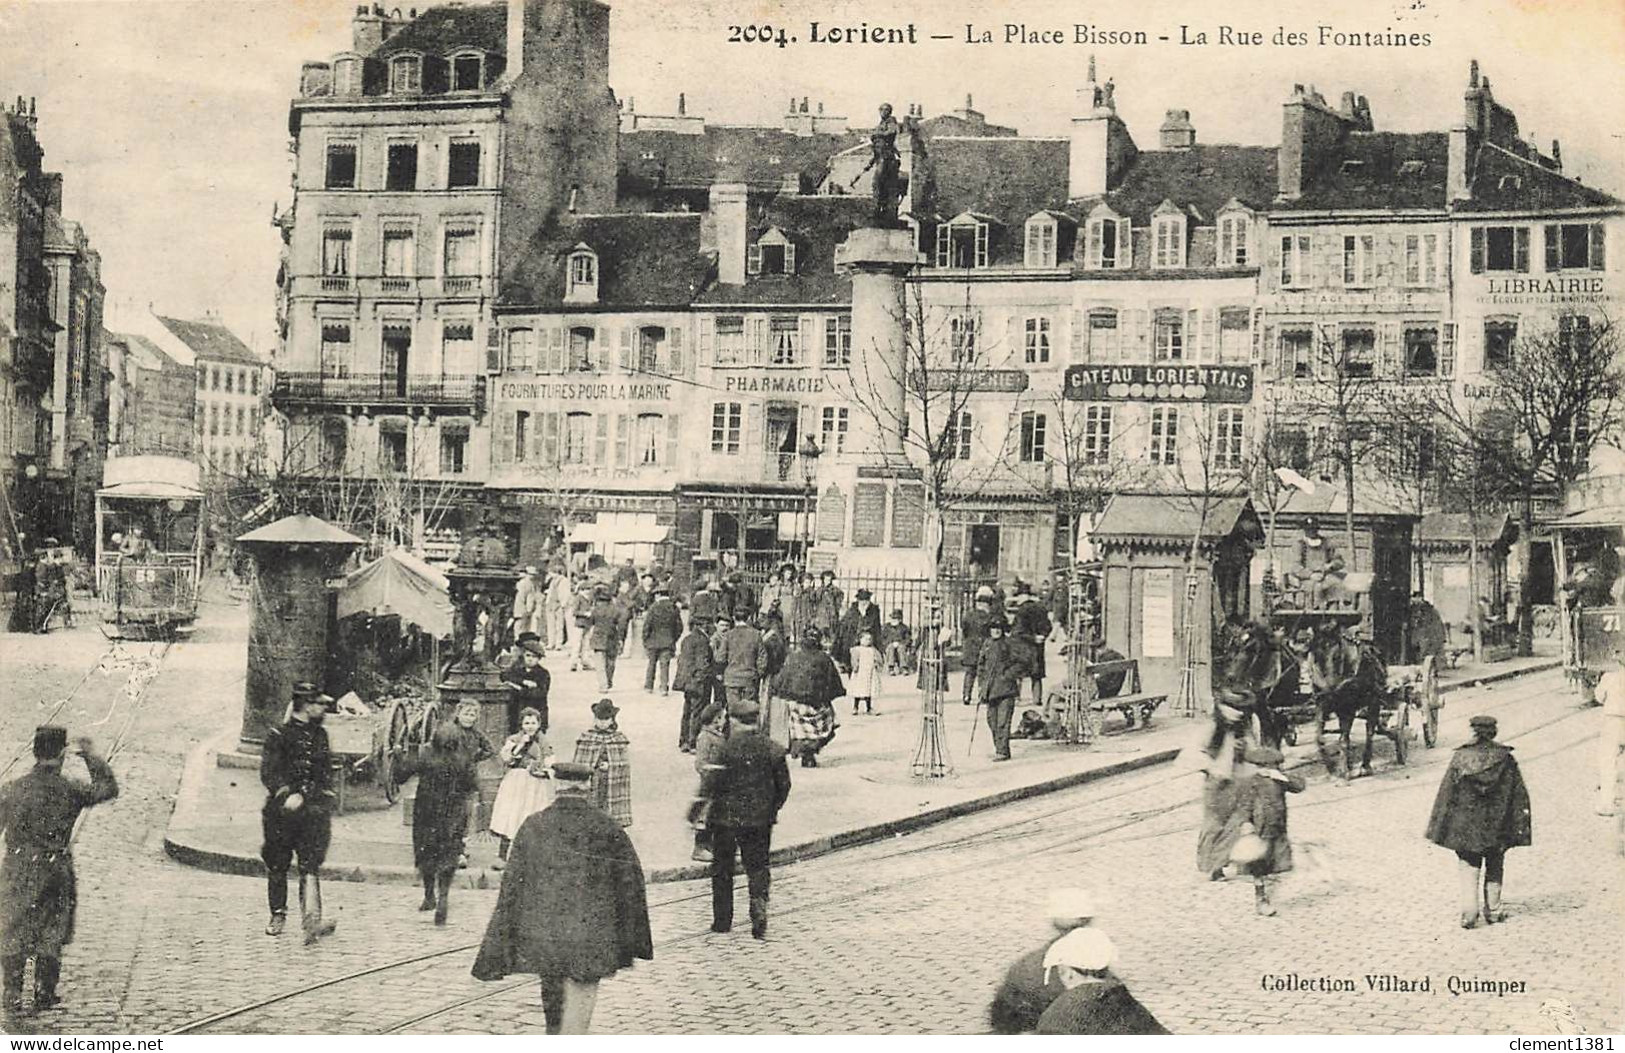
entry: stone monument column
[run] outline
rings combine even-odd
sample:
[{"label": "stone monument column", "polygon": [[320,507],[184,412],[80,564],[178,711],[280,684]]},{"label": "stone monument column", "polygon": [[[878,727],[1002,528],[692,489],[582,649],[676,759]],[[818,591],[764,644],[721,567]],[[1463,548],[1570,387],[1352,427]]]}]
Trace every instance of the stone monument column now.
[{"label": "stone monument column", "polygon": [[851,382],[865,405],[852,407],[852,425],[848,449],[861,460],[896,465],[905,463],[901,424],[909,413],[905,381],[911,358],[905,322],[911,312],[905,276],[919,262],[911,230],[864,228],[853,231],[837,249],[836,264],[852,278],[852,349]]}]

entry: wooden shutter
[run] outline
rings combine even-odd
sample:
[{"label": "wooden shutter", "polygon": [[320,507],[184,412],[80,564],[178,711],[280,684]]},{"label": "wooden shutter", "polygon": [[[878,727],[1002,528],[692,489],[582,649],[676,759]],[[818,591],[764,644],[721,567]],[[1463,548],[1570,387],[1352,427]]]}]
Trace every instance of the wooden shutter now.
[{"label": "wooden shutter", "polygon": [[1471,229],[1470,240],[1470,269],[1473,274],[1483,273],[1486,265],[1486,244],[1485,227],[1475,227]]},{"label": "wooden shutter", "polygon": [[496,450],[493,459],[496,463],[503,464],[511,463],[513,459],[516,417],[515,411],[506,411],[497,415],[497,423]]},{"label": "wooden shutter", "polygon": [[504,367],[502,348],[502,333],[496,326],[492,326],[488,329],[486,355],[486,372],[491,373],[497,373],[502,371]]},{"label": "wooden shutter", "polygon": [[634,369],[633,344],[634,329],[630,326],[623,326],[618,328],[619,352],[619,367],[624,372],[630,372]]},{"label": "wooden shutter", "polygon": [[1275,325],[1255,327],[1255,357],[1265,379],[1275,379],[1285,375],[1281,360],[1283,349],[1276,345]]},{"label": "wooden shutter", "polygon": [[818,316],[802,315],[799,324],[799,346],[797,360],[798,364],[812,366],[821,361],[821,346],[816,343],[821,332],[818,326]]},{"label": "wooden shutter", "polygon": [[667,343],[668,359],[667,368],[669,373],[673,375],[682,375],[684,371],[683,339],[684,333],[682,328],[674,327],[667,330],[668,339]]},{"label": "wooden shutter", "polygon": [[1211,307],[1201,310],[1201,340],[1202,360],[1217,362],[1222,358],[1221,341],[1218,326],[1220,315],[1219,309]]},{"label": "wooden shutter", "polygon": [[1125,345],[1126,350],[1131,349],[1132,357],[1130,361],[1149,362],[1152,356],[1150,314],[1149,309],[1137,309],[1133,311],[1122,311],[1119,316],[1121,325],[1124,318],[1131,319],[1130,342]]},{"label": "wooden shutter", "polygon": [[1588,265],[1591,270],[1604,270],[1606,261],[1605,246],[1605,225],[1601,223],[1593,223],[1590,232]]},{"label": "wooden shutter", "polygon": [[1200,318],[1198,309],[1192,308],[1187,310],[1185,314],[1183,360],[1187,362],[1196,362],[1201,360],[1203,349],[1199,337]]},{"label": "wooden shutter", "polygon": [[561,413],[557,411],[550,411],[542,414],[538,429],[542,437],[541,464],[550,470],[559,463],[560,454],[559,447],[561,420]]},{"label": "wooden shutter", "polygon": [[936,235],[936,266],[941,267],[947,267],[950,262],[950,232],[948,223],[943,223],[937,226]]},{"label": "wooden shutter", "polygon": [[1553,272],[1561,269],[1561,248],[1560,244],[1561,228],[1557,225],[1547,225],[1543,227],[1544,239],[1544,254],[1546,271]]},{"label": "wooden shutter", "polygon": [[1084,362],[1087,356],[1086,329],[1088,322],[1087,316],[1082,310],[1075,310],[1071,312],[1070,348],[1070,357],[1073,363]]},{"label": "wooden shutter", "polygon": [[1520,273],[1528,273],[1530,268],[1530,228],[1526,226],[1515,227],[1515,270]]},{"label": "wooden shutter", "polygon": [[748,320],[749,344],[747,350],[747,361],[754,365],[761,365],[766,361],[768,341],[768,318],[761,315],[755,315]]},{"label": "wooden shutter", "polygon": [[1102,254],[1102,243],[1103,221],[1095,220],[1088,222],[1085,262],[1087,268],[1094,268],[1100,265]]},{"label": "wooden shutter", "polygon": [[541,332],[539,342],[545,346],[545,350],[538,349],[538,358],[544,361],[543,372],[561,372],[563,368],[563,329],[558,325]]},{"label": "wooden shutter", "polygon": [[630,446],[632,422],[632,417],[628,414],[622,413],[616,415],[615,436],[615,466],[619,468],[627,468],[631,467],[630,457],[631,453]]},{"label": "wooden shutter", "polygon": [[681,439],[680,432],[680,420],[676,414],[669,414],[666,418],[667,429],[665,459],[665,466],[669,469],[675,469],[678,459]]},{"label": "wooden shutter", "polygon": [[762,402],[751,401],[744,404],[743,427],[741,434],[741,454],[749,455],[762,452],[765,447],[765,441]]},{"label": "wooden shutter", "polygon": [[590,329],[592,333],[596,367],[599,372],[608,372],[611,367],[611,352],[609,343],[613,336],[613,330],[596,327]]},{"label": "wooden shutter", "polygon": [[1404,346],[1403,332],[1400,323],[1383,323],[1376,334],[1377,342],[1377,361],[1373,367],[1374,375],[1401,378],[1405,375]]},{"label": "wooden shutter", "polygon": [[608,453],[610,415],[606,413],[600,413],[595,416],[595,433],[592,457],[593,463],[600,467],[607,467]]},{"label": "wooden shutter", "polygon": [[793,241],[787,241],[784,247],[784,268],[786,274],[792,274],[796,273],[796,247]]},{"label": "wooden shutter", "polygon": [[1131,269],[1133,261],[1132,236],[1132,228],[1131,221],[1125,217],[1115,222],[1116,232],[1117,250],[1116,269]]},{"label": "wooden shutter", "polygon": [[1456,343],[1457,327],[1456,323],[1446,322],[1442,327],[1438,352],[1439,375],[1443,378],[1451,378],[1455,377],[1456,361]]},{"label": "wooden shutter", "polygon": [[761,246],[757,243],[753,242],[747,245],[747,253],[746,268],[747,274],[756,275],[761,273]]},{"label": "wooden shutter", "polygon": [[714,317],[707,315],[703,315],[698,318],[697,349],[697,366],[708,366],[714,363]]}]

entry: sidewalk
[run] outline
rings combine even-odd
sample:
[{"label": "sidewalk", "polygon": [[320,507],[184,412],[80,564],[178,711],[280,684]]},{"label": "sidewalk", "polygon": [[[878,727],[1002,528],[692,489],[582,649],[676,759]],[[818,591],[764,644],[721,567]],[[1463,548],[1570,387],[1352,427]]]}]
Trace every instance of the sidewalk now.
[{"label": "sidewalk", "polygon": [[[961,705],[954,676],[944,722],[953,775],[940,779],[915,779],[909,772],[921,725],[912,677],[889,679],[874,716],[854,716],[837,701],[839,731],[814,770],[792,765],[792,793],[775,831],[775,862],[809,858],[851,845],[899,834],[1003,803],[1174,760],[1180,749],[1200,734],[1196,721],[1161,712],[1149,729],[1126,731],[1115,711],[1105,717],[1105,735],[1091,747],[1072,747],[1045,740],[1012,742],[1013,761],[993,764],[990,735],[979,710]],[[622,681],[610,695],[621,708],[619,722],[631,741],[635,824],[629,830],[652,882],[703,877],[705,866],[691,861],[692,834],[683,817],[697,782],[692,757],[675,749],[681,695],[658,697],[642,691],[642,662],[634,658],[621,664]],[[218,753],[235,745],[235,729],[189,757],[165,840],[166,851],[181,862],[217,871],[259,876],[260,816],[264,795],[255,771],[218,766]],[[352,786],[347,814],[335,817],[326,872],[337,879],[414,884],[410,832],[400,803],[388,807],[371,787]],[[558,757],[569,759],[576,736],[590,724],[590,704],[600,696],[593,673],[554,669],[550,737]],[[1465,665],[1440,676],[1443,691],[1551,668],[1556,659],[1540,656],[1483,667]],[[482,834],[470,837],[467,881],[494,883],[495,840]],[[1051,669],[1062,666],[1058,654],[1051,657]]]}]

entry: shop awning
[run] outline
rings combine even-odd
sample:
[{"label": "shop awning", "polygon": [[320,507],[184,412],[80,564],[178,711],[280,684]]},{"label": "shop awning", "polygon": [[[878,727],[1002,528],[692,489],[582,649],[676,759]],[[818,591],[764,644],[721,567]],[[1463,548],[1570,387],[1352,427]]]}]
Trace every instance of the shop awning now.
[{"label": "shop awning", "polygon": [[185,500],[198,500],[203,496],[200,491],[178,484],[154,481],[146,482],[128,482],[102,488],[97,491],[97,496],[111,498],[176,499]]},{"label": "shop awning", "polygon": [[1625,505],[1602,505],[1579,511],[1552,521],[1549,526],[1559,529],[1580,529],[1625,526]]},{"label": "shop awning", "polygon": [[[1202,519],[1201,498],[1182,495],[1139,495],[1119,494],[1112,499],[1089,536],[1096,546],[1113,541],[1182,541],[1188,544]],[[1210,498],[1202,531],[1203,539],[1225,538],[1242,527],[1256,527],[1257,521],[1249,499],[1242,497]]]}]

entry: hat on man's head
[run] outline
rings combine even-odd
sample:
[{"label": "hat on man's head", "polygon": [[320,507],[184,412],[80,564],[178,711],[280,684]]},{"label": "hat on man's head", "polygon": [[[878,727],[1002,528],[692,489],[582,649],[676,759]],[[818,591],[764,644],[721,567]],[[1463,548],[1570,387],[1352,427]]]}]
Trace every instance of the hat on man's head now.
[{"label": "hat on man's head", "polygon": [[533,654],[539,657],[545,657],[545,650],[538,638],[533,637],[520,643],[520,647],[524,652]]},{"label": "hat on man's head", "polygon": [[669,596],[671,591],[670,586],[666,584],[657,584],[652,591],[654,596],[659,596],[664,595]]},{"label": "hat on man's head", "polygon": [[735,607],[733,614],[733,620],[737,623],[741,623],[749,620],[755,612],[750,605],[741,603]]},{"label": "hat on man's head", "polygon": [[976,600],[987,599],[991,600],[994,596],[994,592],[990,585],[982,585],[977,588],[975,595]]},{"label": "hat on man's head", "polygon": [[332,697],[321,692],[313,682],[297,682],[291,688],[291,700],[296,705],[308,702],[319,702],[325,704],[333,702]]},{"label": "hat on man's head", "polygon": [[589,765],[572,762],[555,762],[552,767],[553,779],[565,782],[575,783],[590,782],[594,771]]},{"label": "hat on man's head", "polygon": [[611,719],[617,715],[619,710],[609,698],[602,698],[592,705],[592,714],[595,719]]},{"label": "hat on man's head", "polygon": [[1032,595],[1032,586],[1028,583],[1024,581],[1018,581],[1015,586],[1013,594],[1016,596]]},{"label": "hat on man's head", "polygon": [[835,579],[835,574],[833,570],[826,569],[821,571],[819,575],[820,579]]},{"label": "hat on man's head", "polygon": [[540,640],[540,636],[536,633],[531,631],[525,631],[518,634],[516,638],[516,644],[521,646],[528,641],[536,641]]},{"label": "hat on man's head", "polygon": [[809,627],[802,632],[802,642],[809,645],[818,646],[822,646],[822,634],[817,628]]},{"label": "hat on man's head", "polygon": [[719,613],[714,620],[714,625],[718,627],[729,626],[733,625],[733,620],[727,613]]},{"label": "hat on man's head", "polygon": [[903,616],[903,611],[900,609],[893,609],[890,614],[891,618],[901,619]]},{"label": "hat on man's head", "polygon": [[855,595],[855,599],[860,600],[868,600],[872,598],[871,590],[864,588],[859,588]]},{"label": "hat on man's head", "polygon": [[754,723],[759,719],[760,707],[758,703],[747,699],[738,699],[727,704],[727,712],[730,718],[746,723]]},{"label": "hat on man's head", "polygon": [[1492,735],[1497,730],[1498,724],[1497,719],[1491,716],[1485,715],[1478,715],[1471,718],[1469,722],[1470,727],[1475,730],[1482,729],[1487,729]]},{"label": "hat on man's head", "polygon": [[65,750],[67,743],[67,733],[64,727],[52,725],[44,725],[36,728],[33,744],[34,758],[43,760],[55,758]]},{"label": "hat on man's head", "polygon": [[1045,983],[1050,982],[1052,969],[1066,967],[1086,971],[1099,971],[1107,969],[1115,957],[1115,946],[1109,937],[1102,931],[1093,927],[1076,929],[1052,943],[1044,956],[1043,965]]}]

